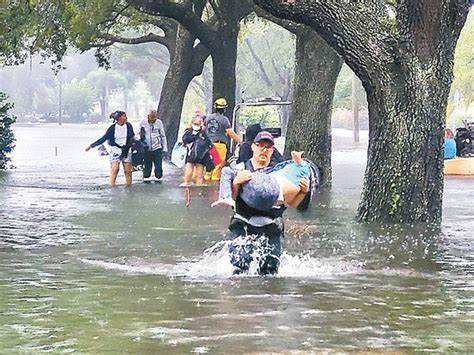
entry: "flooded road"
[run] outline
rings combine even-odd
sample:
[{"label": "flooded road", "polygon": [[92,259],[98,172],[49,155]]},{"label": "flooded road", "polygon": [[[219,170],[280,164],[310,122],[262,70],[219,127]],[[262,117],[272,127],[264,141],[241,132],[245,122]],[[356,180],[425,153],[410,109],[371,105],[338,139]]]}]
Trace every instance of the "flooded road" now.
[{"label": "flooded road", "polygon": [[[184,190],[179,188],[180,172],[166,164],[164,182],[141,183],[141,172],[134,173],[135,184],[129,189],[122,185],[112,190],[107,185],[109,167],[107,157],[100,157],[95,149],[85,154],[84,148],[103,133],[107,126],[83,125],[15,127],[17,148],[13,157],[16,169],[0,174],[0,353],[76,352],[85,353],[180,353],[326,351],[401,351],[474,352],[474,245],[472,240],[473,222],[474,178],[446,178],[443,225],[440,231],[422,225],[404,226],[358,225],[354,219],[361,188],[366,154],[363,146],[354,147],[350,140],[335,132],[333,190],[319,193],[311,212],[303,215],[288,210],[281,271],[277,277],[232,276],[222,237],[230,218],[230,209],[210,209],[209,204],[217,197],[216,186],[191,189],[191,206],[186,209]],[[123,185],[122,172],[117,181]]]}]

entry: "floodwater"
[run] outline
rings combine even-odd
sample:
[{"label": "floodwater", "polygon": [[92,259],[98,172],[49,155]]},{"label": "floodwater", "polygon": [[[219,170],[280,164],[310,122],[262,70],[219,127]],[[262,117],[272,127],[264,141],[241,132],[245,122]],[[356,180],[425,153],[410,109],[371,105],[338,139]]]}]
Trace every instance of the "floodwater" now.
[{"label": "floodwater", "polygon": [[[190,208],[185,207],[184,189],[178,188],[180,172],[166,164],[164,182],[142,183],[139,172],[134,173],[135,184],[130,188],[122,186],[112,189],[107,186],[108,160],[95,150],[85,153],[84,148],[103,133],[105,126],[85,125],[42,125],[14,128],[18,140],[14,158],[15,169],[0,175],[0,353],[76,352],[81,353],[160,353],[401,351],[474,352],[474,258],[472,202],[474,198],[474,178],[446,178],[443,225],[440,231],[422,225],[404,226],[359,225],[353,222],[361,187],[366,154],[363,145],[355,146],[339,132],[334,133],[334,188],[319,194],[311,212],[301,216],[293,211],[287,211],[285,247],[280,274],[274,277],[232,276],[222,237],[230,217],[230,210],[209,208],[216,195],[216,187],[192,188]],[[123,184],[123,174],[118,181]]]}]

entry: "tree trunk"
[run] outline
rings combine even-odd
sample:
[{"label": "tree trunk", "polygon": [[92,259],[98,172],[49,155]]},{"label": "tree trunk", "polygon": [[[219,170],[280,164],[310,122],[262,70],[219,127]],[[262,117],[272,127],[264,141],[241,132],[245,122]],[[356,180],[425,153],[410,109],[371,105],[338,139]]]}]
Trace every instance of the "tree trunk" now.
[{"label": "tree trunk", "polygon": [[213,51],[211,52],[213,68],[213,101],[219,98],[226,98],[228,106],[226,112],[230,120],[235,105],[236,83],[236,71],[237,49],[237,38],[239,30],[238,22],[234,28],[228,28],[221,32],[222,42],[222,49],[218,51]]},{"label": "tree trunk", "polygon": [[[369,144],[368,159],[362,196],[358,211],[358,219],[362,221],[433,222],[440,221],[441,215],[443,184],[443,153],[442,148],[443,132],[449,88],[449,83],[443,83],[432,78],[429,84],[424,81],[432,68],[423,70],[412,66],[407,72],[388,75],[384,85],[372,90],[368,90],[369,121]],[[400,76],[405,78],[400,81]]]},{"label": "tree trunk", "polygon": [[304,151],[306,157],[314,161],[321,168],[324,186],[330,186],[332,174],[331,167],[331,126],[332,104],[337,78],[342,65],[342,60],[313,30],[309,29],[297,34],[295,61],[296,59],[292,113],[289,120],[285,148],[286,156],[293,150]]},{"label": "tree trunk", "polygon": [[357,82],[358,80],[354,73],[353,75],[352,82],[352,105],[353,127],[353,139],[355,143],[359,143],[359,135],[360,131],[359,118],[359,101],[357,91]]},{"label": "tree trunk", "polygon": [[203,45],[199,46],[193,47],[196,38],[180,25],[177,25],[176,38],[173,45],[169,46],[170,58],[170,65],[165,76],[161,92],[158,108],[158,115],[163,122],[167,138],[168,150],[170,153],[178,137],[179,129],[184,99],[188,86],[194,77],[201,74],[205,60],[209,56],[209,52]]},{"label": "tree trunk", "polygon": [[470,9],[471,2],[467,0],[439,0],[395,1],[393,10],[388,11],[385,2],[371,1],[346,1],[342,7],[339,1],[299,1],[290,3],[279,0],[254,0],[259,6],[277,16],[303,23],[317,31],[328,44],[337,51],[362,82],[368,98],[369,116],[369,140],[368,161],[361,200],[358,211],[358,220],[365,222],[432,222],[439,225],[441,219],[443,180],[442,131],[444,127],[448,94],[452,79],[452,65],[455,46]]},{"label": "tree trunk", "polygon": [[105,121],[106,117],[105,102],[105,100],[103,99],[99,99],[101,113],[102,119],[104,119]]},{"label": "tree trunk", "polygon": [[170,153],[178,137],[179,129],[184,99],[188,86],[191,80],[186,73],[187,62],[189,57],[181,56],[179,59],[171,61],[163,83],[158,109],[158,116],[163,122],[167,138],[168,150]]}]

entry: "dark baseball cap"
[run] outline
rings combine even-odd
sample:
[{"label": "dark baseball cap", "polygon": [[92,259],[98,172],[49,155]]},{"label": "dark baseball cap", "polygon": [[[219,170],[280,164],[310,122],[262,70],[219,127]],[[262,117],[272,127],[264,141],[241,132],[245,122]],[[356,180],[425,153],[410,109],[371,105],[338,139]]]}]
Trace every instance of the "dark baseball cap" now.
[{"label": "dark baseball cap", "polygon": [[266,131],[260,131],[256,136],[254,140],[254,143],[258,143],[261,141],[265,140],[271,142],[273,145],[274,143],[273,135],[270,133]]}]

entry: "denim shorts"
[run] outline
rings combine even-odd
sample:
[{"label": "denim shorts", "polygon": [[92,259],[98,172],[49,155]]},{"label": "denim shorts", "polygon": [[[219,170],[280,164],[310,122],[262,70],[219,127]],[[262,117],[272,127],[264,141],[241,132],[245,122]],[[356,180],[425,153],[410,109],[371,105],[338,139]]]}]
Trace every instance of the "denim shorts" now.
[{"label": "denim shorts", "polygon": [[121,157],[122,153],[121,149],[117,147],[111,147],[110,154],[109,153],[110,162],[113,163],[117,163],[124,162],[131,163],[132,161],[132,153],[131,148],[128,152],[127,156],[125,157]]}]

